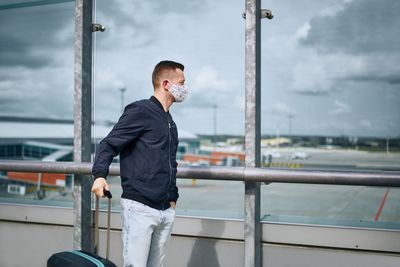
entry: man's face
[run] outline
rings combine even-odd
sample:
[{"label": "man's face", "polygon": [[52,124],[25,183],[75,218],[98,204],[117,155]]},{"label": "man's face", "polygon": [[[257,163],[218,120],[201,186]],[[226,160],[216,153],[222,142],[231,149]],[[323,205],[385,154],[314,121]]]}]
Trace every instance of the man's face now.
[{"label": "man's face", "polygon": [[167,76],[168,76],[167,82],[168,81],[169,81],[176,85],[184,85],[185,83],[185,77],[183,71],[179,69],[175,69],[174,71],[169,71]]},{"label": "man's face", "polygon": [[186,98],[187,94],[187,88],[183,85],[185,85],[185,77],[183,71],[177,68],[177,69],[166,72],[161,84],[165,91],[169,96],[173,103],[174,102],[181,102]]}]

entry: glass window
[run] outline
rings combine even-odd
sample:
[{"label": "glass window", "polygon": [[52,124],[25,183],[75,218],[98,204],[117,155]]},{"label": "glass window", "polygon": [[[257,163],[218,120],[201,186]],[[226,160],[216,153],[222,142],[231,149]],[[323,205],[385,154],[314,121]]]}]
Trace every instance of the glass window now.
[{"label": "glass window", "polygon": [[400,202],[400,189],[396,188],[388,188],[357,186],[315,185],[295,184],[283,184],[273,183],[262,187],[261,217],[263,221],[278,222],[342,226],[396,229],[400,229],[400,209],[397,204]]},{"label": "glass window", "polygon": [[[179,166],[190,165],[207,166],[221,164],[239,165],[243,163],[244,155],[243,145],[244,123],[244,21],[242,17],[244,5],[243,0],[227,1],[115,1],[111,6],[107,0],[97,0],[96,21],[107,27],[105,32],[96,34],[95,87],[95,128],[97,143],[107,134],[120,115],[124,106],[134,101],[150,97],[153,93],[151,74],[155,65],[162,60],[169,59],[185,64],[186,83],[189,89],[189,96],[183,103],[173,105],[171,112],[178,127],[180,142],[178,156]],[[200,180],[194,181],[190,180],[177,180],[181,197],[178,203],[178,214],[192,214],[208,216],[220,216],[239,217],[243,212],[243,195],[244,189],[242,183],[219,182]],[[120,178],[109,178],[114,186],[112,190],[120,192]],[[120,201],[115,197],[116,206]],[[227,198],[219,198],[222,194]],[[231,205],[229,209],[224,207]]]},{"label": "glass window", "polygon": [[[262,21],[262,142],[263,167],[331,170],[398,171],[400,164],[400,92],[399,88],[400,44],[400,20],[396,12],[400,7],[399,1],[384,0],[349,1],[333,0],[316,1],[304,0],[296,1],[287,0],[283,1],[264,1],[262,6],[270,8],[275,15],[274,19]],[[400,228],[399,209],[395,207],[398,202],[399,189],[391,188],[307,185],[272,184],[263,187],[262,215],[265,220],[392,228]]]},{"label": "glass window", "polygon": [[[73,101],[74,67],[74,1],[59,0],[55,1],[1,1],[0,6],[0,112],[0,159],[56,161],[61,160],[63,156],[72,155],[73,143]],[[14,172],[2,172],[0,176],[0,201],[8,201],[29,203],[48,204],[59,202],[60,205],[69,205],[72,199],[71,176],[58,174],[19,173]]]}]

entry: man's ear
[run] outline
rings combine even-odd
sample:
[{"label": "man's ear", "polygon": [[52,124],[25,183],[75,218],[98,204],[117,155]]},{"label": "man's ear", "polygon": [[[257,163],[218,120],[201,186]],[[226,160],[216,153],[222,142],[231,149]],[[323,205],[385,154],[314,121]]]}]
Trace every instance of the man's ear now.
[{"label": "man's ear", "polygon": [[161,84],[162,86],[162,88],[167,89],[169,89],[167,87],[169,82],[167,81],[169,80],[163,80]]}]

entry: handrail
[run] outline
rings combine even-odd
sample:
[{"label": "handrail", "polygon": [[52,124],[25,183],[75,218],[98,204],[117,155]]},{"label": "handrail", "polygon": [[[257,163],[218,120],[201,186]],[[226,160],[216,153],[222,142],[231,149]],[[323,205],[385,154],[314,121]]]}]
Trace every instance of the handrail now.
[{"label": "handrail", "polygon": [[[371,172],[359,171],[333,171],[311,170],[289,170],[266,168],[240,167],[224,167],[218,166],[202,167],[185,167],[178,167],[177,177],[185,179],[222,180],[241,181],[255,181],[267,183],[294,183],[317,184],[345,185],[374,186],[400,187],[400,172],[378,171]],[[0,171],[35,172],[72,174],[91,175],[92,163],[64,162],[53,162],[13,160],[0,160]],[[119,164],[113,163],[110,167],[110,175],[116,176],[120,175]]]}]

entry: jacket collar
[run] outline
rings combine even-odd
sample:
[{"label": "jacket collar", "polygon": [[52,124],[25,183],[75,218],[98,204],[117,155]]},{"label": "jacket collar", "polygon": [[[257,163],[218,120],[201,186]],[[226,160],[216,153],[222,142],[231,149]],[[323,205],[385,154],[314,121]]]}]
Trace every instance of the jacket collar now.
[{"label": "jacket collar", "polygon": [[150,98],[150,102],[151,101],[157,105],[162,111],[162,112],[167,113],[169,112],[165,112],[165,111],[161,103],[160,102],[155,96],[151,96]]}]

